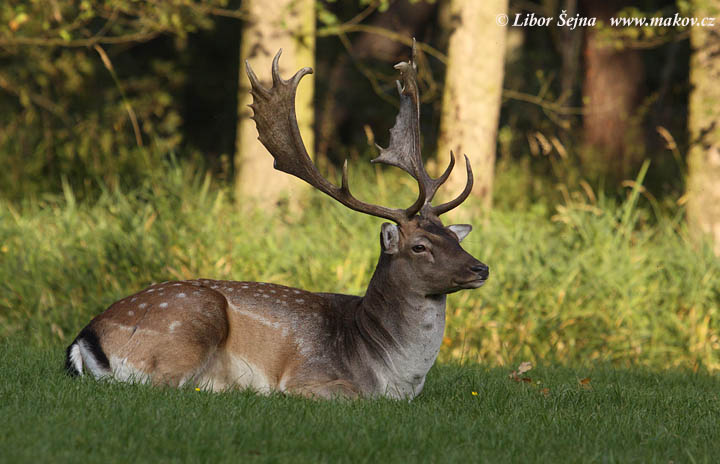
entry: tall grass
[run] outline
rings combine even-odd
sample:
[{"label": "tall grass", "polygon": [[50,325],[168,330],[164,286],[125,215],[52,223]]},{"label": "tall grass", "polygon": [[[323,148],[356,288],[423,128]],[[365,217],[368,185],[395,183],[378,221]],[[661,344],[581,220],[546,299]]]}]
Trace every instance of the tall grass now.
[{"label": "tall grass", "polygon": [[[709,248],[690,241],[678,211],[655,208],[640,194],[641,176],[625,202],[594,196],[593,192],[569,195],[550,218],[551,205],[521,210],[500,208],[487,215],[471,199],[451,219],[473,224],[476,230],[462,243],[468,251],[491,266],[491,278],[483,289],[456,293],[448,301],[448,327],[441,359],[475,360],[500,365],[517,359],[544,359],[561,363],[587,363],[598,360],[624,365],[640,364],[653,368],[676,366],[720,370],[720,264]],[[378,255],[379,220],[354,213],[318,193],[310,193],[299,212],[280,207],[270,212],[234,203],[230,190],[185,167],[171,164],[132,191],[105,190],[92,202],[78,202],[68,186],[62,196],[49,196],[16,203],[0,200],[0,337],[20,336],[41,347],[68,343],[85,323],[115,300],[154,281],[198,277],[269,281],[315,290],[363,294]],[[413,200],[412,184],[392,172],[361,170],[351,182],[359,197],[398,207]]]}]

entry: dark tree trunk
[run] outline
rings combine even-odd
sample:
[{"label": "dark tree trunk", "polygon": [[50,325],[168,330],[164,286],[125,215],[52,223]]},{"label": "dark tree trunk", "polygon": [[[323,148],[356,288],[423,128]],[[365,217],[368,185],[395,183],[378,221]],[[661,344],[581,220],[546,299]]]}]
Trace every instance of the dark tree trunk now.
[{"label": "dark tree trunk", "polygon": [[[585,76],[583,88],[584,117],[583,122],[585,147],[580,156],[587,174],[604,176],[619,180],[631,174],[641,162],[643,154],[642,137],[640,125],[634,116],[643,94],[644,68],[640,52],[632,49],[618,49],[611,43],[602,39],[608,33],[597,27],[587,29],[585,48]],[[614,0],[585,0],[583,4],[585,16],[596,17],[605,27],[609,27],[609,18],[617,13],[624,3]]]}]

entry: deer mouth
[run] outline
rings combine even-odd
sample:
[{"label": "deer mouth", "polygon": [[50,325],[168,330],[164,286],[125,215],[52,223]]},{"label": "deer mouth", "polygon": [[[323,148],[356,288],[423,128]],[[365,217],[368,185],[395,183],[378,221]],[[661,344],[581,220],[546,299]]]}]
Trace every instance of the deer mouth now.
[{"label": "deer mouth", "polygon": [[463,289],[473,289],[478,288],[485,284],[488,278],[475,278],[470,280],[465,281],[455,282],[457,286]]}]

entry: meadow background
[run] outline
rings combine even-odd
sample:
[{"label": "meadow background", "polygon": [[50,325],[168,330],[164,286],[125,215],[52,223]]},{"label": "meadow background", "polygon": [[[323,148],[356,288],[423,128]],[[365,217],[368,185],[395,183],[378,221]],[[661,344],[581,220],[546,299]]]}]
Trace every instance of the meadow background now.
[{"label": "meadow background", "polygon": [[[603,0],[465,1],[294,1],[258,16],[259,1],[170,2],[11,0],[0,5],[0,371],[0,410],[18,426],[0,432],[2,462],[89,459],[117,460],[128,442],[136,459],[233,460],[238,454],[257,460],[418,460],[712,462],[718,441],[720,345],[720,175],[715,157],[720,139],[720,104],[715,93],[720,28],[607,26],[607,17],[719,16],[717,0],[608,2]],[[449,135],[475,163],[476,193],[445,220],[474,226],[463,247],[491,267],[490,281],[481,289],[456,293],[448,298],[446,338],[424,394],[412,405],[389,402],[330,405],[277,396],[264,402],[248,392],[216,396],[69,380],[61,374],[63,351],[85,324],[113,302],[153,282],[197,277],[271,282],[313,290],[363,294],[378,257],[380,220],[356,213],[272,170],[272,159],[252,134],[244,105],[247,84],[240,63],[247,57],[261,77],[269,75],[270,58],[250,51],[257,30],[274,32],[282,43],[264,44],[270,56],[282,45],[289,67],[314,66],[308,103],[297,112],[306,142],[320,170],[335,182],[343,159],[349,158],[352,191],[364,201],[401,208],[415,200],[415,182],[395,168],[370,165],[375,141],[385,146],[397,109],[392,63],[408,59],[410,36],[418,39],[424,156],[429,166],[443,165]],[[602,19],[596,27],[498,27],[496,14],[557,16],[562,11]],[[489,98],[448,97],[457,77],[468,85],[487,85]],[[460,24],[467,25],[480,46],[481,59],[466,59]],[[153,448],[140,439],[159,426],[166,438]],[[523,360],[534,363],[526,381],[511,374]],[[245,413],[265,419],[231,433]],[[31,428],[47,441],[41,448],[27,442]],[[123,430],[103,452],[104,431]],[[314,423],[312,441],[296,433]],[[478,120],[493,128],[477,138]],[[200,435],[183,428],[191,416]],[[82,411],[88,397],[96,407]]]}]

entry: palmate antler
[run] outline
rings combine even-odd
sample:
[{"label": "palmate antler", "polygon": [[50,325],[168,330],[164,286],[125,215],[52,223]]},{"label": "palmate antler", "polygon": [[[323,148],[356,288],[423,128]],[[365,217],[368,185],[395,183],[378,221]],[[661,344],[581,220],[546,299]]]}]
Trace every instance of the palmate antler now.
[{"label": "palmate antler", "polygon": [[307,154],[297,123],[294,103],[297,87],[302,77],[313,72],[309,67],[302,68],[290,80],[283,80],[279,74],[279,60],[282,50],[274,57],[272,65],[272,88],[268,89],[260,84],[257,77],[246,60],[246,69],[251,85],[253,117],[256,123],[259,139],[275,159],[274,167],[303,180],[351,209],[371,215],[391,220],[399,224],[406,222],[417,214],[438,216],[456,207],[466,199],[472,190],[473,176],[469,161],[465,155],[468,179],[464,191],[454,200],[434,207],[430,204],[437,190],[449,177],[455,162],[452,152],[450,163],[444,173],[437,179],[431,178],[425,169],[420,152],[419,97],[416,75],[415,46],[413,41],[413,55],[411,61],[399,63],[394,67],[400,71],[402,83],[398,82],[398,90],[401,98],[400,111],[390,132],[390,144],[388,148],[379,147],[380,155],[372,161],[397,166],[412,175],[418,182],[419,194],[415,203],[406,209],[394,209],[366,203],[352,196],[348,187],[347,159],[343,166],[341,187],[334,186],[321,175]]}]

